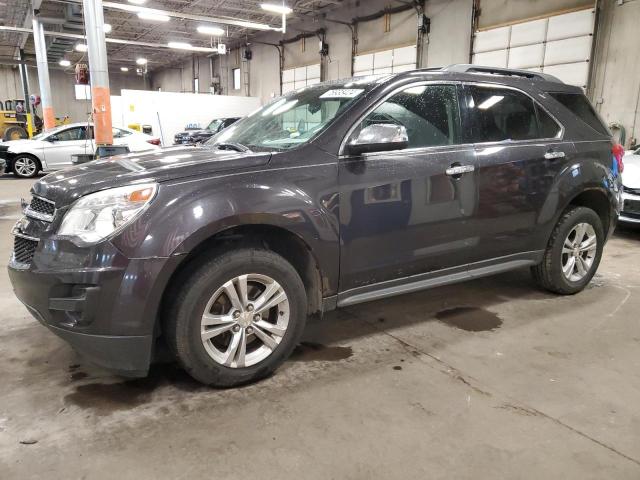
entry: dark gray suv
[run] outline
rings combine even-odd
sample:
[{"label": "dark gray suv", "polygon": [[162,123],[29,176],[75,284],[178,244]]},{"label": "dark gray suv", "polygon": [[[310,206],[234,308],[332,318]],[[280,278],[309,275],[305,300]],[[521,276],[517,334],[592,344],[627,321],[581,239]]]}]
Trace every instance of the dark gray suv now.
[{"label": "dark gray suv", "polygon": [[177,147],[97,161],[46,176],[33,186],[31,203],[14,229],[15,246],[8,270],[16,295],[39,321],[92,361],[128,375],[145,375],[159,345],[168,345],[180,364],[198,381],[217,386],[240,385],[269,375],[287,358],[299,340],[308,317],[345,306],[529,266],[540,286],[563,295],[582,291],[597,270],[605,242],[613,231],[620,205],[622,163],[609,133],[581,91],[545,74],[459,65],[437,70],[420,70],[379,78],[361,78],[313,85],[279,98],[195,148]]}]

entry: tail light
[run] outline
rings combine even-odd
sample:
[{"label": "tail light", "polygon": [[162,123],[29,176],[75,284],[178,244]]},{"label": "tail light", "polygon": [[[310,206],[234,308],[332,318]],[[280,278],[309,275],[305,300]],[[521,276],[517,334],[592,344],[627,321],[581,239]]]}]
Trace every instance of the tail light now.
[{"label": "tail light", "polygon": [[161,140],[156,138],[157,139],[153,139],[147,140],[147,142],[153,145],[160,146],[161,144]]},{"label": "tail light", "polygon": [[621,144],[615,143],[612,148],[612,152],[614,160],[616,162],[617,172],[622,173],[624,169],[623,157],[625,152],[624,148]]}]

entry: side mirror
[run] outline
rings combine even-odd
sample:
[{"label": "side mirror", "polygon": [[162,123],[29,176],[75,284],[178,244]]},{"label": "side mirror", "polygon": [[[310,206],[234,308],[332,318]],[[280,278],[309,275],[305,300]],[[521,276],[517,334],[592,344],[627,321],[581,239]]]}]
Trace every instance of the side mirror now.
[{"label": "side mirror", "polygon": [[394,124],[374,124],[366,127],[361,130],[356,138],[350,140],[345,146],[345,154],[357,156],[365,153],[380,152],[405,149],[408,145],[408,136],[406,127]]},{"label": "side mirror", "polygon": [[46,140],[51,143],[59,141],[59,137],[58,139],[57,135],[50,135]]}]

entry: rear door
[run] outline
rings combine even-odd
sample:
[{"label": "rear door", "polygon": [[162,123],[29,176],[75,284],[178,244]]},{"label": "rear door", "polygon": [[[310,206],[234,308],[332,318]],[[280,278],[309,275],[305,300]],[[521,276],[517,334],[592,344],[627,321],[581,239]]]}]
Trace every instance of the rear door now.
[{"label": "rear door", "polygon": [[47,137],[50,139],[45,146],[44,151],[44,157],[48,169],[58,169],[67,167],[72,165],[72,156],[85,153],[92,148],[90,139],[87,139],[86,130],[86,126],[77,126],[58,131],[55,135],[55,140],[51,141],[51,137]]},{"label": "rear door", "polygon": [[475,246],[476,236],[468,223],[476,209],[477,189],[474,172],[456,173],[450,169],[456,166],[469,167],[473,162],[473,149],[470,144],[462,145],[458,85],[451,83],[422,83],[401,87],[367,114],[356,126],[352,136],[365,126],[377,123],[392,123],[406,127],[409,138],[409,149],[365,154],[358,157],[341,157],[339,164],[340,198],[341,274],[341,291],[348,290],[382,282],[464,265]]},{"label": "rear door", "polygon": [[573,156],[574,148],[572,143],[563,140],[563,128],[545,109],[524,92],[516,89],[488,84],[467,84],[465,88],[468,115],[474,148],[479,194],[477,214],[472,218],[481,237],[476,261],[484,260],[542,249],[539,226],[543,205],[550,194],[555,177]]}]

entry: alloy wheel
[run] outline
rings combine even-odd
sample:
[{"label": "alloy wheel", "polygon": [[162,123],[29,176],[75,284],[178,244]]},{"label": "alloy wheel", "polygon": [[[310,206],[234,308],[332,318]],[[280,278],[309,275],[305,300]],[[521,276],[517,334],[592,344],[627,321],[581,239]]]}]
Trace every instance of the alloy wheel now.
[{"label": "alloy wheel", "polygon": [[288,297],[281,285],[269,276],[257,274],[245,274],[229,280],[212,295],[203,313],[201,323],[201,340],[208,355],[216,362],[229,368],[242,368],[254,365],[264,360],[275,350],[287,331],[290,313]]},{"label": "alloy wheel", "polygon": [[577,282],[583,279],[589,272],[596,257],[597,249],[597,237],[593,226],[587,223],[579,223],[572,228],[565,240],[563,245],[561,258],[562,260],[562,270],[565,277],[572,282]]},{"label": "alloy wheel", "polygon": [[20,176],[27,177],[34,175],[37,169],[37,165],[33,159],[28,157],[19,157],[14,163],[13,168]]}]

